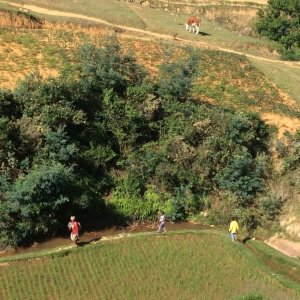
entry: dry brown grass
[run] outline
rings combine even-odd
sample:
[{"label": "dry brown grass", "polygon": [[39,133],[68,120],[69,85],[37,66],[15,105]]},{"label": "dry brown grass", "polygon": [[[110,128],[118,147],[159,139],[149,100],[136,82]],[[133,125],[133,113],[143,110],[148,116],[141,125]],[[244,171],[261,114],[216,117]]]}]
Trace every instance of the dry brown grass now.
[{"label": "dry brown grass", "polygon": [[[88,42],[101,46],[101,37],[108,35],[116,35],[124,51],[132,51],[136,56],[139,63],[145,66],[151,75],[156,75],[160,64],[166,59],[165,54],[166,47],[172,47],[174,59],[182,56],[183,52],[181,46],[186,44],[182,41],[161,40],[138,33],[134,35],[130,32],[117,30],[110,26],[101,25],[97,26],[68,23],[56,23],[46,22],[43,29],[38,30],[17,28],[0,30],[0,88],[14,88],[19,81],[32,71],[39,71],[45,77],[58,75],[60,70],[66,62],[74,62],[74,53],[76,48],[83,43]],[[280,90],[261,73],[256,70],[246,58],[240,58],[236,55],[219,51],[206,51],[198,49],[201,53],[201,70],[195,84],[197,86],[194,97],[214,104],[235,107],[245,107],[262,113],[263,118],[270,124],[275,125],[279,128],[279,137],[286,130],[294,131],[299,128],[297,118],[288,116],[284,113],[278,113],[274,111],[274,106],[285,106],[292,110],[296,109],[294,102],[287,94]]]}]

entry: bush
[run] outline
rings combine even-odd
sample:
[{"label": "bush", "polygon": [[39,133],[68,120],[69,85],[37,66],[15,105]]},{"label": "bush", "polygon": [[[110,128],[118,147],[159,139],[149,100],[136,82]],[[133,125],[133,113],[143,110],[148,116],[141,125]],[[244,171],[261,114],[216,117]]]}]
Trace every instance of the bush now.
[{"label": "bush", "polygon": [[241,296],[240,296],[230,299],[233,300],[265,300],[267,299],[263,296],[259,294],[255,293],[252,293],[247,295]]},{"label": "bush", "polygon": [[207,218],[207,219],[210,224],[223,225],[227,225],[230,223],[231,219],[235,214],[235,210],[239,207],[239,200],[237,196],[233,193],[228,191],[215,191],[211,197],[209,208],[207,212],[208,213]]},{"label": "bush", "polygon": [[200,210],[200,203],[201,203],[197,197],[188,193],[188,189],[183,187],[181,187],[176,189],[175,194],[169,199],[168,204],[168,208],[169,208],[166,212],[167,216],[173,221],[182,221],[186,220],[189,214],[194,214]]},{"label": "bush", "polygon": [[237,209],[235,212],[238,222],[242,225],[240,226],[244,227],[250,237],[252,235],[254,230],[261,224],[261,221],[258,215],[257,211],[251,208],[247,208],[249,209]]},{"label": "bush", "polygon": [[112,197],[109,203],[115,211],[115,213],[119,215],[122,220],[136,221],[155,220],[159,210],[163,210],[163,205],[160,198],[158,194],[151,189],[145,192],[144,197],[139,197],[135,195],[131,195],[120,187],[114,190]]},{"label": "bush", "polygon": [[288,171],[296,169],[299,165],[300,161],[300,131],[297,131],[294,135],[290,133],[286,133],[285,136],[285,152],[281,154],[283,154],[283,166],[282,173],[284,173]]},{"label": "bush", "polygon": [[132,56],[127,54],[122,55],[120,45],[115,38],[111,38],[104,41],[104,48],[98,48],[90,44],[83,45],[78,53],[78,57],[80,62],[80,75],[82,84],[91,92],[101,94],[106,90],[112,89],[117,95],[124,95],[128,86],[131,85],[138,85],[142,82],[146,75],[146,71],[141,65],[137,64],[136,59]]},{"label": "bush", "polygon": [[284,50],[280,52],[281,56],[280,54],[282,60],[289,61],[299,61],[300,59],[300,54],[296,53],[294,49],[287,49],[289,50]]},{"label": "bush", "polygon": [[262,174],[263,170],[256,162],[249,153],[244,151],[239,154],[234,155],[233,157],[229,159],[228,165],[216,176],[216,180],[217,180],[221,188],[226,189],[233,192],[240,197],[240,205],[246,207],[250,204],[253,198],[257,192],[261,191],[263,187],[263,183]]},{"label": "bush", "polygon": [[258,201],[258,205],[260,210],[268,220],[273,220],[280,212],[285,199],[281,198],[283,197],[278,193],[276,194],[268,194],[265,196],[261,197]]},{"label": "bush", "polygon": [[188,97],[191,90],[193,81],[196,74],[197,66],[197,61],[199,58],[199,54],[191,49],[187,49],[190,54],[187,58],[176,59],[175,61],[170,61],[170,57],[167,61],[169,61],[168,63],[163,63],[160,67],[160,73],[158,85],[158,93],[162,98],[171,99],[186,100]]},{"label": "bush", "polygon": [[53,163],[49,165],[42,165],[33,170],[26,176],[18,180],[13,184],[12,189],[4,194],[4,199],[0,206],[0,224],[1,242],[7,245],[11,245],[16,246],[30,238],[42,235],[47,235],[55,233],[63,216],[62,207],[70,201],[66,195],[66,187],[68,186],[72,173],[72,169],[57,163]]}]

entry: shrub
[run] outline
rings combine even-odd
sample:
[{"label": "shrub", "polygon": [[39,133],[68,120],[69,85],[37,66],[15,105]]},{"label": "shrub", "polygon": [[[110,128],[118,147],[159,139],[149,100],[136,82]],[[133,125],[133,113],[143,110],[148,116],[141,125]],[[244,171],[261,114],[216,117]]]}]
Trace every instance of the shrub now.
[{"label": "shrub", "polygon": [[274,196],[268,195],[267,196],[260,198],[259,205],[260,210],[262,211],[267,218],[271,220],[275,218],[278,213],[280,212],[283,202],[280,196],[272,195]]},{"label": "shrub", "polygon": [[207,219],[210,224],[214,224],[227,225],[231,222],[231,217],[235,215],[235,211],[239,206],[239,199],[234,193],[226,191],[215,191],[211,196],[211,201],[210,208],[207,213],[208,213]]},{"label": "shrub", "polygon": [[169,200],[169,208],[167,212],[167,216],[173,221],[185,221],[190,213],[194,213],[199,210],[199,206],[200,202],[198,198],[194,195],[189,195],[188,192],[187,188],[181,187],[176,189],[175,194]]},{"label": "shrub", "polygon": [[242,296],[240,296],[230,299],[233,300],[265,300],[267,299],[263,296],[259,294],[255,293],[250,293],[250,294]]},{"label": "shrub", "polygon": [[289,133],[285,135],[286,141],[285,152],[282,154],[284,154],[283,159],[283,168],[282,172],[284,173],[290,170],[294,170],[295,169],[299,166],[300,160],[300,132],[298,131],[293,135]]},{"label": "shrub", "polygon": [[[167,63],[163,63],[160,67],[160,73],[158,85],[158,93],[162,98],[184,100],[188,98],[196,72],[197,66],[197,61],[199,58],[199,54],[191,49],[187,49],[190,54],[187,58],[176,59],[176,61],[172,61]],[[170,58],[167,60],[170,61]]]},{"label": "shrub", "polygon": [[249,236],[251,236],[253,232],[261,223],[261,221],[258,215],[257,211],[251,208],[247,208],[249,209],[236,209],[235,213],[237,217],[238,222],[240,222],[241,226],[245,228]]},{"label": "shrub", "polygon": [[161,200],[158,194],[151,189],[145,192],[144,197],[139,197],[135,195],[131,195],[120,187],[119,187],[114,190],[111,200],[109,202],[115,211],[123,220],[136,221],[155,220],[158,211],[163,209]]},{"label": "shrub", "polygon": [[136,59],[132,56],[128,54],[122,55],[120,46],[117,40],[111,37],[111,38],[104,41],[104,48],[98,48],[90,44],[83,45],[79,51],[78,56],[80,63],[80,67],[81,71],[80,75],[82,84],[93,93],[102,93],[106,90],[111,89],[119,95],[124,95],[128,86],[131,85],[137,85],[142,82],[146,75],[145,69],[141,65],[137,64]]},{"label": "shrub", "polygon": [[221,188],[230,190],[240,197],[241,203],[242,206],[247,207],[251,202],[256,193],[262,190],[263,185],[262,174],[263,169],[258,165],[254,159],[252,159],[251,155],[245,151],[243,151],[239,154],[235,154],[232,158],[230,158],[227,166],[216,176],[216,180],[217,180]]},{"label": "shrub", "polygon": [[285,50],[280,52],[281,56],[281,59],[287,61],[299,61],[300,59],[300,55],[297,53],[296,53],[294,49],[287,49],[289,50]]},{"label": "shrub", "polygon": [[266,151],[268,146],[266,142],[269,136],[269,131],[268,127],[260,118],[257,114],[253,113],[247,113],[241,112],[235,114],[230,120],[227,130],[228,138],[234,143],[246,147],[253,157],[255,157],[259,153]]},{"label": "shrub", "polygon": [[49,165],[44,164],[33,170],[26,176],[14,182],[12,189],[4,194],[4,199],[0,206],[0,222],[1,242],[7,245],[12,245],[16,246],[30,238],[39,236],[42,234],[49,234],[54,233],[57,229],[63,213],[61,209],[69,200],[66,196],[66,187],[70,180],[72,173],[72,169],[57,163],[53,163]]}]

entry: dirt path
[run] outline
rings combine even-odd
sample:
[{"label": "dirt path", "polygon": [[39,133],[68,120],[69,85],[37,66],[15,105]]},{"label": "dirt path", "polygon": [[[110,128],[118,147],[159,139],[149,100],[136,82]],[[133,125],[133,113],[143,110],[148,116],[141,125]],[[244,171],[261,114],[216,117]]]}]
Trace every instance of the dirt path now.
[{"label": "dirt path", "polygon": [[276,237],[278,236],[274,236],[265,241],[265,243],[279,251],[289,256],[294,257],[300,257],[300,242],[294,242],[287,239],[281,238]]},{"label": "dirt path", "polygon": [[[121,238],[129,235],[136,234],[145,234],[156,233],[157,227],[157,223],[148,222],[143,223],[135,223],[127,227],[121,228],[114,228],[114,227],[101,230],[92,231],[88,232],[83,232],[80,236],[80,245],[93,244],[99,241],[103,241]],[[19,254],[26,254],[38,251],[56,251],[56,249],[61,249],[61,250],[69,248],[72,243],[69,238],[69,234],[65,235],[67,236],[56,237],[46,240],[34,243],[32,246],[26,247],[18,247],[15,251],[9,252],[10,251],[0,253],[0,258],[2,257],[14,255]],[[187,222],[175,223],[171,222],[167,222],[167,228],[169,231],[190,230],[205,230],[212,229],[215,227],[209,225]]]},{"label": "dirt path", "polygon": [[[197,0],[193,5],[204,5],[211,4],[216,5],[214,4],[219,4],[221,5],[225,3],[226,5],[227,3],[231,5],[233,4],[240,5],[249,5],[247,4],[251,1],[235,0],[225,0],[221,1],[215,0],[217,1],[209,0]],[[251,3],[256,4],[265,4],[265,6],[268,2],[268,0],[252,0]],[[188,3],[171,1],[169,3],[172,4],[186,4]],[[168,3],[168,0],[161,0],[161,2],[163,2]],[[193,3],[189,3],[189,5],[192,5],[192,4]],[[233,3],[236,2],[238,3]]]},{"label": "dirt path", "polygon": [[[56,10],[52,10],[32,5],[28,5],[24,4],[22,7],[31,11],[37,13],[54,16],[82,19],[121,29],[130,32],[135,33],[139,33],[161,39],[168,40],[175,40],[173,35],[162,34],[132,27],[117,25],[114,24],[99,18],[91,17],[84,15],[73,13],[60,11]],[[196,45],[200,47],[203,47],[214,50],[218,50],[237,54],[241,55],[245,55],[246,57],[258,60],[270,62],[287,65],[296,68],[300,68],[300,62],[290,62],[270,59],[258,56],[248,54],[241,52],[236,51],[229,49],[210,45],[204,42],[197,42],[184,39],[180,38],[176,38],[176,40],[186,44],[191,44],[194,46]],[[0,0],[0,4],[1,3],[7,4],[16,7],[20,7],[20,4]]]},{"label": "dirt path", "polygon": [[240,7],[242,6],[249,7],[249,5],[253,5],[251,6],[258,5],[266,5],[268,1],[269,0],[257,0],[249,2],[245,1],[235,0],[221,1],[215,0],[217,1],[209,0],[198,0],[198,1],[194,3],[188,2],[190,3],[185,2],[175,1],[164,0],[160,0],[160,2],[162,2],[166,4],[167,5],[171,4],[174,5],[184,5],[196,7],[202,6],[213,5],[218,5],[220,6],[226,4],[232,6],[236,6]]}]

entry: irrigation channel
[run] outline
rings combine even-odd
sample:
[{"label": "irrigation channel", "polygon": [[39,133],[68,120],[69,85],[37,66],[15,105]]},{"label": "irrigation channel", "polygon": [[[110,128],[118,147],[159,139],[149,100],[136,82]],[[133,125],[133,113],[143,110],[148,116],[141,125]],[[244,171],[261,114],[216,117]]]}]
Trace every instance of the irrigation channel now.
[{"label": "irrigation channel", "polygon": [[[155,232],[157,229],[157,225],[154,223],[138,223],[127,227],[114,227],[106,229],[93,231],[89,232],[83,232],[80,236],[80,241],[79,246],[82,246],[96,242],[106,237],[110,237],[117,236],[121,234],[133,233],[148,232]],[[68,236],[67,231],[65,236],[54,237],[49,239],[34,243],[34,244],[28,247],[20,247],[16,249],[10,251],[6,251],[0,252],[0,258],[19,254],[23,254],[50,249],[53,249],[59,247],[67,247],[73,244],[70,239],[69,234]],[[175,223],[169,222],[165,225],[168,231],[185,230],[199,230],[214,228],[207,225],[187,222]]]}]

